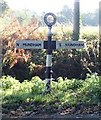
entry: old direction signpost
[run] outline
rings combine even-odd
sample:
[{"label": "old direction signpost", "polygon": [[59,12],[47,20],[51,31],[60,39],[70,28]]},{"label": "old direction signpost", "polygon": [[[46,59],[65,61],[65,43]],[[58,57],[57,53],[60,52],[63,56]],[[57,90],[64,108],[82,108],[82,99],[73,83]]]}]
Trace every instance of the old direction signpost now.
[{"label": "old direction signpost", "polygon": [[30,49],[43,49],[43,41],[36,40],[38,41],[34,40],[20,40],[16,41],[16,48]]},{"label": "old direction signpost", "polygon": [[[26,49],[48,49],[48,44],[47,46],[48,42],[48,41],[39,40],[41,41],[37,40],[19,40],[17,41],[16,42],[16,48],[21,49],[19,48]],[[83,41],[67,41],[64,40],[60,41],[51,41],[51,48],[54,49],[81,49],[85,47],[83,46],[85,46]]]},{"label": "old direction signpost", "polygon": [[44,91],[49,92],[51,91],[51,87],[52,73],[52,51],[55,49],[81,49],[85,47],[85,45],[83,41],[64,41],[66,40],[62,41],[61,40],[59,41],[52,41],[52,33],[51,31],[52,27],[56,22],[56,16],[52,13],[47,13],[44,17],[44,21],[48,27],[49,31],[48,32],[48,41],[36,40],[17,40],[16,43],[16,48],[31,49],[46,49],[47,53],[46,60],[46,72],[45,70],[46,76],[45,75],[46,85],[46,90]]},{"label": "old direction signpost", "polygon": [[83,46],[85,46],[83,41],[56,41],[56,49],[81,49],[85,47]]}]

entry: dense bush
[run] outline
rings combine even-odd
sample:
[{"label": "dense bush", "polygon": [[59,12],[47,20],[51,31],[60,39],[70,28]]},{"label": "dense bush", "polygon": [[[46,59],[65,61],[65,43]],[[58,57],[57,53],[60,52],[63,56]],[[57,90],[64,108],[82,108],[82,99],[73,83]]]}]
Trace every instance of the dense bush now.
[{"label": "dense bush", "polygon": [[[92,73],[96,73],[99,74],[100,72],[98,68],[99,64],[98,63],[98,59],[97,54],[99,53],[94,53],[97,51],[92,51],[92,49],[89,49],[89,51],[76,51],[73,53],[74,51],[62,50],[61,52],[61,50],[53,52],[53,64],[52,68],[53,72],[53,78],[55,78],[55,79],[61,76],[63,77],[80,79],[86,79],[87,73],[92,74]],[[9,65],[7,70],[7,64],[3,67],[3,71],[5,75],[12,75],[10,76],[15,77],[21,81],[23,81],[25,79],[29,79],[29,80],[34,76],[38,76],[42,79],[45,79],[45,57],[45,53],[42,53],[43,55],[44,57],[40,57],[42,56],[40,52],[38,55],[38,51],[35,56],[32,57],[30,61],[26,62],[24,62],[20,61],[24,58],[20,58],[21,60],[14,64],[15,65],[10,68]]]},{"label": "dense bush", "polygon": [[[47,33],[46,35],[47,30],[45,27],[41,27],[39,26],[39,22],[33,18],[32,19],[28,24],[24,26],[18,21],[17,17],[13,17],[15,18],[11,18],[11,22],[4,28],[0,34],[0,37],[3,41],[3,51],[2,49],[3,55],[3,75],[10,75],[13,77],[15,77],[21,81],[25,79],[30,79],[34,76],[37,75],[44,79],[45,75],[45,62],[46,54],[45,50],[27,50],[19,49],[21,50],[16,50],[15,46],[15,41],[19,39],[20,40],[27,39],[38,40],[42,39],[43,40],[47,40]],[[78,50],[74,51],[70,50],[57,50],[53,52],[53,77],[56,78],[60,76],[64,77],[73,78],[79,78],[85,79],[87,75],[87,72],[91,74],[96,72],[96,73],[100,74],[101,73],[98,68],[99,64],[99,60],[98,41],[98,34],[95,33],[97,32],[91,32],[91,29],[88,33],[88,31],[84,32],[86,31],[81,32],[81,39],[85,39],[84,40],[87,44],[86,48],[83,50]],[[58,27],[54,27],[54,30],[55,34],[53,35],[53,39],[56,40],[70,40],[72,36],[72,32],[71,28],[67,26],[65,28],[63,25]]]}]

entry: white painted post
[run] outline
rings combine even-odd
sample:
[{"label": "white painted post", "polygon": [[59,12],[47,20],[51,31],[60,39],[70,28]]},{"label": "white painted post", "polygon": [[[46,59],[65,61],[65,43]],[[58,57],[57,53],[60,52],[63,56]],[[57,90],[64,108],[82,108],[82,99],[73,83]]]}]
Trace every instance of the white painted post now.
[{"label": "white painted post", "polygon": [[52,46],[52,32],[51,31],[52,27],[56,22],[56,16],[52,13],[47,13],[44,17],[44,22],[45,22],[49,29],[48,36],[48,42],[47,40],[48,44],[47,49],[46,64],[46,79],[45,77],[46,81],[46,90],[45,90],[48,94],[51,90],[51,86],[52,74],[52,49],[53,51]]}]

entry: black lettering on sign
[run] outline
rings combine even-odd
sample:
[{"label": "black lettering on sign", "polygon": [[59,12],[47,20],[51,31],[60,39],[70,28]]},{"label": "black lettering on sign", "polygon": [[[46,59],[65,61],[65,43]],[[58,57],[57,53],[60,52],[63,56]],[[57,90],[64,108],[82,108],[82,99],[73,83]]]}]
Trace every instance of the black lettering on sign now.
[{"label": "black lettering on sign", "polygon": [[16,43],[16,46],[19,46],[19,43]]},{"label": "black lettering on sign", "polygon": [[59,43],[59,47],[61,47],[61,43]]},{"label": "black lettering on sign", "polygon": [[84,46],[83,42],[81,45],[82,46]]},{"label": "black lettering on sign", "polygon": [[65,46],[68,46],[68,44],[65,44]]},{"label": "black lettering on sign", "polygon": [[[77,44],[79,43],[65,43],[65,45],[66,47],[71,46],[75,46],[73,47],[78,46],[84,46],[84,44],[82,43]],[[59,45],[60,47],[60,44]]]},{"label": "black lettering on sign", "polygon": [[78,44],[78,46],[81,46],[81,44]]},{"label": "black lettering on sign", "polygon": [[41,43],[35,43],[37,44],[33,43],[23,43],[23,46],[32,46],[30,47],[37,46],[35,47],[40,46],[41,46]]},{"label": "black lettering on sign", "polygon": [[74,46],[75,45],[71,43],[70,46]]}]

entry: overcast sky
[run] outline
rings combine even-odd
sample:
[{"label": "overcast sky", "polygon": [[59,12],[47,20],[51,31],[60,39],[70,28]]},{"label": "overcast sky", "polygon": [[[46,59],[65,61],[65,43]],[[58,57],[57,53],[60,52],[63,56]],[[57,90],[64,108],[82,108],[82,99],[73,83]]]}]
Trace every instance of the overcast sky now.
[{"label": "overcast sky", "polygon": [[[61,11],[61,10],[65,4],[66,5],[70,6],[70,8],[73,8],[73,4],[74,0],[6,0],[11,9],[15,10],[28,9],[32,10],[38,13],[40,13],[44,11],[45,12],[57,12]],[[99,8],[99,1],[101,0],[80,0],[80,10],[83,12],[91,12],[98,8]]]}]

